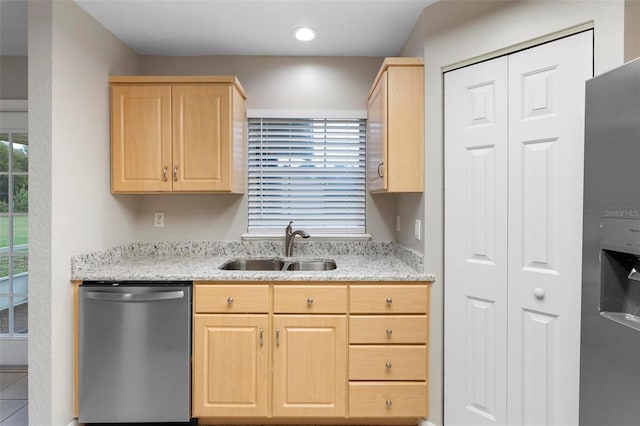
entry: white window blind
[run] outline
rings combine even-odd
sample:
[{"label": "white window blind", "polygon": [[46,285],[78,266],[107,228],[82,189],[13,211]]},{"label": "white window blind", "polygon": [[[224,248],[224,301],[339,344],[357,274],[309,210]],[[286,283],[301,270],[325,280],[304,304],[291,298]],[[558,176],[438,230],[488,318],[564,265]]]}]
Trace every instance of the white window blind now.
[{"label": "white window blind", "polygon": [[249,118],[248,147],[248,233],[281,233],[291,219],[295,222],[294,229],[304,229],[312,233],[328,233],[363,234],[365,230],[365,153],[366,119],[351,119]]}]

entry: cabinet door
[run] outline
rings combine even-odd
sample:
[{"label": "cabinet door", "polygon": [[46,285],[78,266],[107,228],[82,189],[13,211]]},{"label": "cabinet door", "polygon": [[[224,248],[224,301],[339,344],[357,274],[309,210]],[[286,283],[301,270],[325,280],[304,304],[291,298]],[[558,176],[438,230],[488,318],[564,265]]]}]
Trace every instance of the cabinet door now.
[{"label": "cabinet door", "polygon": [[144,86],[126,85],[112,87],[111,170],[111,188],[113,193],[126,192],[144,192],[171,191],[171,182],[168,177],[171,165],[171,86]]},{"label": "cabinet door", "polygon": [[386,169],[387,165],[385,161],[387,157],[387,84],[388,73],[384,72],[377,85],[369,97],[368,108],[367,133],[367,173],[368,187],[369,191],[381,191],[387,189],[387,176]]},{"label": "cabinet door", "polygon": [[173,156],[172,175],[174,191],[229,191],[231,187],[231,118],[230,105],[232,88],[228,85],[173,85],[172,90],[173,132]]},{"label": "cabinet door", "polygon": [[311,315],[307,316],[285,315],[274,315],[275,344],[273,355],[273,416],[313,417],[318,416],[345,416],[346,382],[346,316]]},{"label": "cabinet door", "polygon": [[269,340],[267,337],[268,316],[264,315],[194,315],[193,362],[193,417],[223,416],[234,417],[267,416],[268,363]]}]

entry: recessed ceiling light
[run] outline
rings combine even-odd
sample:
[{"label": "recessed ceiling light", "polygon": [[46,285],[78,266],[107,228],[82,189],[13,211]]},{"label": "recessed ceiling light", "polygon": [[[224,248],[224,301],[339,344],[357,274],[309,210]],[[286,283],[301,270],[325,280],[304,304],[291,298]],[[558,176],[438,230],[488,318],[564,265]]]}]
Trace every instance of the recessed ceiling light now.
[{"label": "recessed ceiling light", "polygon": [[314,39],[317,35],[317,32],[313,29],[309,27],[301,27],[294,30],[294,35],[298,41],[310,41]]}]

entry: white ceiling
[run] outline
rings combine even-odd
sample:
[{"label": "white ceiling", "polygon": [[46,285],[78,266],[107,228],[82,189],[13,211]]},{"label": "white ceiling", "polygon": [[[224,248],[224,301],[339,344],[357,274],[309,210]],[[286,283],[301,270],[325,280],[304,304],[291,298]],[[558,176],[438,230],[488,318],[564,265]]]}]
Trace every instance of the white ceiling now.
[{"label": "white ceiling", "polygon": [[[366,56],[392,56],[397,55],[417,21],[424,8],[438,0],[74,0],[78,5],[139,54],[176,56],[191,55]],[[26,54],[26,1],[0,0],[2,4],[0,11],[1,33],[0,54]],[[299,26],[310,26],[319,33],[317,39],[307,44],[293,39],[292,31]]]}]

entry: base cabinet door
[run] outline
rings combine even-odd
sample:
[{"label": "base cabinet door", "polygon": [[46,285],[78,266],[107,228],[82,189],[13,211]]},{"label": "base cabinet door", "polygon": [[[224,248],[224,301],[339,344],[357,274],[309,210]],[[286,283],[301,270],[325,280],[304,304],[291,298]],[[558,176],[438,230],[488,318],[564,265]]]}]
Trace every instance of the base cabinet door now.
[{"label": "base cabinet door", "polygon": [[193,417],[211,417],[215,416],[232,417],[263,417],[267,415],[268,381],[268,364],[269,342],[267,338],[268,315],[194,315],[193,364]]},{"label": "base cabinet door", "polygon": [[344,417],[346,401],[346,360],[347,356],[346,315],[275,315],[273,325],[274,340],[273,357],[273,417]]}]

